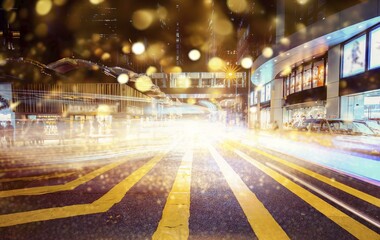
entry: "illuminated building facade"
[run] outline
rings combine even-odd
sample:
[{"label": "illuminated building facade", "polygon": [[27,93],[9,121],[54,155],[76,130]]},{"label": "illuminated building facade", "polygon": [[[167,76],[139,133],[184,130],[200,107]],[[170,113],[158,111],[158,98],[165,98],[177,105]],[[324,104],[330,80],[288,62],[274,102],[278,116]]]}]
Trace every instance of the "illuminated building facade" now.
[{"label": "illuminated building facade", "polygon": [[[278,36],[278,43],[272,46],[274,53],[272,57],[268,58],[262,55],[254,62],[253,67],[252,83],[257,86],[251,93],[250,112],[252,121],[251,126],[259,122],[263,128],[269,127],[271,122],[276,121],[282,126],[293,124],[303,118],[334,118],[357,119],[372,119],[380,117],[378,112],[380,107],[379,94],[380,85],[378,80],[379,70],[377,60],[380,38],[378,27],[380,20],[380,13],[378,8],[380,1],[374,0],[339,3],[339,7],[334,8],[325,1],[316,1],[326,5],[316,8],[315,1],[310,1],[310,7],[302,6],[313,17],[301,18],[307,24],[293,33],[286,29],[287,12],[280,9],[280,19],[285,19],[285,23],[280,21],[277,32],[283,34]],[[329,13],[322,16],[321,12]],[[286,14],[281,16],[281,12]],[[313,8],[316,12],[312,13]]]}]

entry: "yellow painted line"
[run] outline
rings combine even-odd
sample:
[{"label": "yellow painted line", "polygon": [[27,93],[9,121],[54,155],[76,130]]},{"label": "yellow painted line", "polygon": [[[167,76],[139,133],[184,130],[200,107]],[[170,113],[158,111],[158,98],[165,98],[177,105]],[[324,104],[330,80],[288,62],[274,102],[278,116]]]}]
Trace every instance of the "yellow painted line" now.
[{"label": "yellow painted line", "polygon": [[256,196],[248,187],[239,176],[228,164],[223,158],[213,147],[209,146],[209,150],[217,163],[223,175],[238,201],[244,212],[250,224],[258,239],[271,239],[275,240],[282,239],[290,239],[289,237],[265,207]]},{"label": "yellow painted line", "polygon": [[68,172],[64,173],[58,173],[46,175],[34,176],[27,177],[13,178],[6,178],[0,179],[0,182],[5,182],[22,181],[27,181],[44,180],[53,178],[57,178],[66,177],[74,174],[76,172]]},{"label": "yellow painted line", "polygon": [[91,214],[102,213],[107,211],[118,202],[120,202],[127,192],[159,162],[166,154],[169,150],[159,154],[150,160],[122,181],[116,185],[109,191],[100,198],[92,203],[86,204],[73,205],[69,206],[52,208],[35,210],[26,212],[14,213],[10,214],[0,215],[0,227],[5,227],[34,222],[44,221],[78,216]]},{"label": "yellow painted line", "polygon": [[188,239],[189,235],[190,200],[191,175],[193,156],[193,150],[191,146],[190,148],[185,154],[183,158],[175,179],[172,189],[168,196],[163,212],[162,217],[155,232],[152,237],[153,240],[166,239],[182,239],[180,240]]},{"label": "yellow painted line", "polygon": [[339,182],[338,182],[334,179],[329,178],[317,173],[302,167],[295,164],[263,151],[258,149],[249,147],[249,150],[251,150],[257,153],[273,160],[294,169],[307,175],[327,184],[347,193],[360,199],[365,201],[378,207],[380,207],[380,199],[361,191],[346,185]]},{"label": "yellow painted line", "polygon": [[272,178],[314,208],[333,221],[351,234],[358,239],[380,239],[380,235],[375,232],[346,214],[302,187],[277,172],[255,160],[246,154],[238,150],[232,150],[237,154],[251,164]]},{"label": "yellow painted line", "polygon": [[124,163],[137,155],[135,154],[129,155],[126,159],[109,164],[93,171],[85,175],[67,183],[59,185],[45,186],[29,188],[0,191],[0,198],[17,196],[24,195],[40,195],[44,194],[57,192],[62,191],[72,190],[81,185],[87,182],[116,167]]},{"label": "yellow painted line", "polygon": [[80,168],[84,166],[88,166],[95,165],[99,164],[99,162],[79,162],[75,164],[71,163],[73,162],[69,162],[65,164],[52,164],[46,165],[30,166],[17,168],[3,169],[0,170],[0,173],[9,172],[21,171],[30,170],[47,169],[56,168],[67,167],[76,168]]}]

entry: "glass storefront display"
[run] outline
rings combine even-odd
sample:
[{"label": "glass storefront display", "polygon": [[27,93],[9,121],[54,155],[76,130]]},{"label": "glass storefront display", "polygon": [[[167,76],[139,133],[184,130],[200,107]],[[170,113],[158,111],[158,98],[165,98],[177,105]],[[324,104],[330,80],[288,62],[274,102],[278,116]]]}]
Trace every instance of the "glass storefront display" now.
[{"label": "glass storefront display", "polygon": [[341,115],[343,119],[355,120],[380,119],[380,90],[371,91],[347,96],[341,96]]},{"label": "glass storefront display", "polygon": [[288,126],[289,127],[293,126],[302,121],[305,119],[311,119],[326,118],[326,108],[323,104],[318,106],[302,107],[290,106],[285,109],[283,117],[284,126]]}]

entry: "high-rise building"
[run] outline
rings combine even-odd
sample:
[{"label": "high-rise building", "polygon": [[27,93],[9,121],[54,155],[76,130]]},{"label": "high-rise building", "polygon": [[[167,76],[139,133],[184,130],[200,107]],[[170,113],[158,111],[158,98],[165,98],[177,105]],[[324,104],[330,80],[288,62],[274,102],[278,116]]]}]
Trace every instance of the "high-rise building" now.
[{"label": "high-rise building", "polygon": [[11,22],[8,20],[11,18],[12,14],[16,14],[16,13],[18,9],[16,8],[8,9],[6,10],[2,8],[0,8],[0,53],[3,53],[8,56],[11,57],[19,56],[21,51],[20,44],[20,33],[19,26],[11,20]]}]

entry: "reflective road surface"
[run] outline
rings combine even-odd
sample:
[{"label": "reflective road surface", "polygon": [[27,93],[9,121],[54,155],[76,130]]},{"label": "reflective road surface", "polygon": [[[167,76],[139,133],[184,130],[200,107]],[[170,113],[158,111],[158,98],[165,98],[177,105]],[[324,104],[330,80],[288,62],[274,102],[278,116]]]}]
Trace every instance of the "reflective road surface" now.
[{"label": "reflective road surface", "polygon": [[[207,239],[380,239],[380,185],[376,178],[380,176],[379,158],[367,157],[310,143],[282,138],[278,133],[261,133],[200,121],[182,120],[178,121],[144,123],[120,139],[100,139],[98,143],[79,140],[67,140],[64,146],[53,141],[47,142],[42,146],[21,146],[0,149],[0,239]],[[349,168],[343,166],[358,162]]]}]

